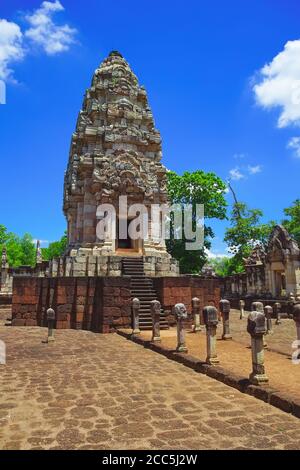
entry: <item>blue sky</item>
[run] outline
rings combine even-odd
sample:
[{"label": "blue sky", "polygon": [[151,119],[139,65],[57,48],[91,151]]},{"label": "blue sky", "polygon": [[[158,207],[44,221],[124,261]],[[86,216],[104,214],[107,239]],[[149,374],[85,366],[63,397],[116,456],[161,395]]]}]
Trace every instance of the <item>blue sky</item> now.
[{"label": "blue sky", "polygon": [[[1,165],[0,222],[20,235],[27,231],[37,238],[51,241],[59,238],[66,227],[62,210],[63,177],[67,162],[70,141],[85,90],[89,85],[94,70],[113,48],[120,50],[146,88],[157,126],[163,137],[163,164],[178,172],[200,169],[216,172],[221,178],[227,178],[231,171],[232,183],[240,200],[264,210],[265,220],[282,218],[282,210],[299,197],[300,141],[300,92],[300,4],[294,0],[197,1],[121,0],[106,2],[99,0],[66,0],[47,2],[41,7],[41,1],[1,0],[0,12],[0,76],[7,84],[7,105],[0,105]],[[213,223],[216,232],[213,253],[225,253],[225,246],[222,241],[227,222]]]}]

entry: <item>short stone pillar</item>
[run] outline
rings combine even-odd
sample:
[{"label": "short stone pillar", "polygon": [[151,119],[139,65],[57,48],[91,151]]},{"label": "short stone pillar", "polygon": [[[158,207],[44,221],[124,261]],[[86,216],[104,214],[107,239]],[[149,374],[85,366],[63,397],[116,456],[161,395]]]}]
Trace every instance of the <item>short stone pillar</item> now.
[{"label": "short stone pillar", "polygon": [[[260,312],[264,314],[264,307],[262,302],[256,301],[257,302],[252,302],[251,307],[251,311],[255,311]],[[267,344],[265,336],[266,332],[263,336],[263,342],[264,348],[267,348]]]},{"label": "short stone pillar", "polygon": [[243,319],[244,317],[244,311],[245,305],[245,301],[241,299],[242,300],[239,300],[240,315],[240,319]]},{"label": "short stone pillar", "polygon": [[161,305],[159,301],[157,300],[152,300],[150,303],[151,314],[152,318],[152,342],[159,342],[161,341],[160,332],[160,321]]},{"label": "short stone pillar", "polygon": [[276,318],[275,323],[277,325],[281,324],[281,304],[278,302],[276,302],[273,307],[273,310]]},{"label": "short stone pillar", "polygon": [[201,318],[200,303],[200,299],[196,297],[195,296],[192,300],[192,313],[194,321],[194,332],[196,333],[201,331],[202,330],[201,325]]},{"label": "short stone pillar", "polygon": [[263,338],[266,332],[265,316],[263,312],[257,311],[253,311],[249,314],[248,319],[247,330],[251,337],[252,363],[252,372],[249,377],[250,382],[255,385],[258,385],[262,383],[268,383],[269,379],[265,373],[264,360],[264,349]]},{"label": "short stone pillar", "polygon": [[294,292],[290,292],[287,305],[288,306],[287,310],[288,316],[289,318],[293,318],[293,308],[294,306],[297,302],[295,297],[293,293]]},{"label": "short stone pillar", "polygon": [[183,321],[188,318],[187,317],[187,310],[184,304],[182,303],[177,303],[174,307],[173,311],[177,322],[177,346],[176,351],[179,352],[188,352],[185,341],[185,331]]},{"label": "short stone pillar", "polygon": [[289,295],[289,300],[288,298],[289,301],[294,303],[296,299],[295,300],[295,296],[293,292],[290,292]]},{"label": "short stone pillar", "polygon": [[221,299],[219,303],[219,306],[222,317],[223,327],[223,332],[222,339],[225,340],[231,340],[232,336],[230,332],[230,326],[229,322],[230,310],[230,303],[229,301],[225,299]]},{"label": "short stone pillar", "polygon": [[272,317],[273,309],[271,306],[267,305],[264,308],[264,312],[266,319],[267,334],[273,334],[272,323]]},{"label": "short stone pillar", "polygon": [[300,341],[300,302],[298,303],[296,303],[293,308],[293,319],[295,322],[297,334],[297,340]]},{"label": "short stone pillar", "polygon": [[138,298],[134,298],[132,301],[132,315],[133,329],[132,334],[134,335],[138,335],[140,334],[139,321],[140,300]]},{"label": "short stone pillar", "polygon": [[256,301],[251,303],[251,311],[255,311],[259,312],[264,313],[264,307],[262,302]]},{"label": "short stone pillar", "polygon": [[218,313],[216,308],[212,306],[206,306],[203,310],[203,315],[206,328],[207,348],[207,352],[206,363],[211,364],[218,364],[219,360],[217,356],[216,343],[216,333],[218,321]]},{"label": "short stone pillar", "polygon": [[49,343],[54,341],[54,329],[55,315],[55,311],[51,308],[49,308],[46,313],[47,315],[48,329],[47,338],[46,342]]}]

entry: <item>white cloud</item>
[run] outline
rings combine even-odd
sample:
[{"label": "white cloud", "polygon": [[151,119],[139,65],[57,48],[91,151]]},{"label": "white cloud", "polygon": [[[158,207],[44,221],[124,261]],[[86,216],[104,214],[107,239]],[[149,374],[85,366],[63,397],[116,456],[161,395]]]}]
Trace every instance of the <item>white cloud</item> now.
[{"label": "white cloud", "polygon": [[248,168],[247,168],[250,175],[254,175],[261,172],[262,171],[262,167],[263,166],[259,165],[254,166],[248,165]]},{"label": "white cloud", "polygon": [[11,63],[22,60],[25,55],[25,52],[23,46],[23,35],[20,28],[16,23],[7,21],[6,19],[0,19],[0,79],[7,81],[9,80],[14,81],[13,75],[13,71],[11,68]]},{"label": "white cloud", "polygon": [[272,61],[261,69],[260,74],[260,82],[255,85],[253,89],[256,97],[257,103],[266,109],[276,107],[282,108],[278,121],[278,127],[282,128],[291,125],[295,125],[300,126],[300,38],[299,40],[289,41],[284,45],[284,50],[274,57]]},{"label": "white cloud", "polygon": [[289,141],[287,147],[293,150],[294,150],[294,155],[298,158],[300,158],[300,137],[292,137]]},{"label": "white cloud", "polygon": [[0,80],[7,81],[14,81],[13,74],[12,64],[23,59],[30,51],[33,45],[39,45],[47,54],[52,55],[63,52],[68,50],[75,40],[76,29],[72,28],[67,24],[59,26],[53,22],[53,15],[64,10],[63,5],[57,0],[53,2],[44,1],[39,8],[24,17],[30,26],[24,33],[18,24],[0,18]]},{"label": "white cloud", "polygon": [[229,254],[228,251],[224,253],[220,253],[212,251],[213,250],[205,249],[205,252],[209,260],[210,259],[226,258],[230,258],[232,255]]},{"label": "white cloud", "polygon": [[25,37],[31,40],[35,44],[41,47],[47,54],[52,55],[69,50],[71,44],[75,42],[76,29],[72,28],[67,24],[61,25],[54,24],[53,18],[54,14],[65,10],[59,0],[55,0],[55,2],[44,1],[41,5],[41,7],[25,17],[30,26],[30,27],[25,33]]},{"label": "white cloud", "polygon": [[236,181],[241,179],[245,177],[245,176],[240,170],[237,166],[229,171],[229,174],[231,179]]}]

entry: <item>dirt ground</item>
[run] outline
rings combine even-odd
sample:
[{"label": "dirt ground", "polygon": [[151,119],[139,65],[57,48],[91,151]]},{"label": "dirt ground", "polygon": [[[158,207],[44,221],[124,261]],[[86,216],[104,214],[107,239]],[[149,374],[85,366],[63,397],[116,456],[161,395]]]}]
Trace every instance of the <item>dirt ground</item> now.
[{"label": "dirt ground", "polygon": [[[268,347],[265,353],[265,366],[267,375],[269,378],[269,384],[271,387],[286,393],[296,398],[300,399],[300,365],[292,364],[291,355],[293,351],[291,344],[296,338],[296,329],[293,319],[283,319],[280,325],[273,324],[273,334],[265,336]],[[239,318],[239,312],[236,310],[231,312],[230,323],[231,332],[233,339],[225,341],[221,339],[222,333],[222,325],[220,322],[217,329],[217,351],[221,367],[242,376],[248,377],[251,370],[251,360],[250,337],[246,331],[247,317],[241,320]],[[186,342],[188,349],[188,353],[204,361],[206,358],[206,339],[205,328],[203,325],[203,331],[196,333],[189,331],[186,332]],[[161,331],[162,344],[171,349],[176,349],[177,338],[176,333],[176,329],[173,328],[169,330]],[[151,339],[151,331],[142,332],[142,336],[147,339]]]}]

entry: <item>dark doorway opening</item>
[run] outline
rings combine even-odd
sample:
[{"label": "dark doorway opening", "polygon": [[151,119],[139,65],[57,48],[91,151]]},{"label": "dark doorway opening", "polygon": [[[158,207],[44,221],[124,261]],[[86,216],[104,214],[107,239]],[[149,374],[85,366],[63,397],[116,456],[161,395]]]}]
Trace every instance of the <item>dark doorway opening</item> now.
[{"label": "dark doorway opening", "polygon": [[128,233],[128,229],[130,221],[130,220],[127,219],[126,224],[127,222],[127,232],[126,230],[127,237],[125,238],[120,238],[119,227],[119,221],[118,219],[117,228],[117,247],[120,249],[131,249],[132,247],[132,241]]}]

